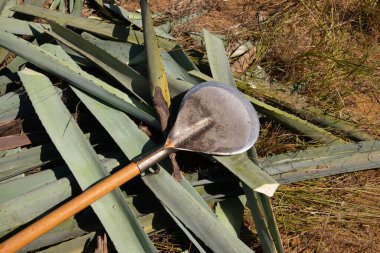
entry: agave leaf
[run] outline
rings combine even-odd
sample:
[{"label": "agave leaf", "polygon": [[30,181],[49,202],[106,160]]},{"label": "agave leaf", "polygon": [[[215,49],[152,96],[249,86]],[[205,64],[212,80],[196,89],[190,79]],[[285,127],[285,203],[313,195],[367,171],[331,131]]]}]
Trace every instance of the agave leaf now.
[{"label": "agave leaf", "polygon": [[32,22],[29,22],[12,18],[0,17],[0,30],[1,30],[14,34],[26,35],[31,36],[35,36],[39,35],[45,31],[44,28],[46,28],[51,27],[45,24],[41,24]]},{"label": "agave leaf", "polygon": [[206,253],[206,251],[201,245],[198,241],[197,239],[181,222],[169,209],[165,207],[165,209],[167,212],[180,228],[194,245],[200,253]]},{"label": "agave leaf", "polygon": [[38,253],[47,253],[66,252],[81,252],[85,249],[89,247],[89,242],[90,242],[96,239],[97,234],[96,232],[92,232],[82,236],[73,239],[48,248],[40,251],[35,252]]},{"label": "agave leaf", "polygon": [[253,191],[247,191],[245,192],[248,202],[248,204],[251,210],[252,215],[254,219],[257,232],[259,236],[262,248],[263,248],[263,252],[277,252],[276,249],[275,245],[268,228],[266,223],[264,219],[265,213],[264,215],[260,207],[260,201],[257,197],[258,193]]},{"label": "agave leaf", "polygon": [[347,134],[351,138],[355,140],[364,141],[376,139],[374,137],[364,131],[359,129],[358,125],[348,122],[342,120],[332,116],[325,113],[317,107],[308,106],[307,108],[297,110],[295,111],[303,117],[314,123],[327,127],[329,129],[334,129],[341,132]]},{"label": "agave leaf", "polygon": [[58,9],[61,13],[66,13],[66,2],[64,1],[60,1]]},{"label": "agave leaf", "polygon": [[[122,40],[127,41],[130,34],[129,28],[122,26],[109,23],[81,17],[76,17],[72,15],[58,12],[54,11],[50,11],[45,9],[32,6],[17,5],[17,6],[12,7],[12,10],[18,12],[46,19],[63,25],[65,24],[69,26],[81,29],[110,38]],[[136,41],[136,38],[131,40]]]},{"label": "agave leaf", "polygon": [[239,236],[243,218],[244,210],[246,202],[246,198],[244,195],[237,197],[232,197],[225,200],[217,203],[215,208],[215,212],[218,218],[231,232],[237,234],[235,235]]},{"label": "agave leaf", "polygon": [[232,74],[230,70],[229,62],[225,52],[223,42],[216,36],[212,34],[205,29],[203,29],[203,33],[206,45],[207,56],[209,60],[210,68],[214,79],[221,82],[236,85]]},{"label": "agave leaf", "polygon": [[73,10],[74,6],[74,0],[68,0],[68,12],[71,14]]},{"label": "agave leaf", "polygon": [[144,98],[147,102],[150,94],[146,89],[144,92],[144,88],[148,86],[146,78],[134,70],[100,48],[86,40],[72,31],[53,22],[50,22],[51,30],[50,34],[55,38],[92,61],[98,66],[111,75],[116,80],[139,98]]},{"label": "agave leaf", "polygon": [[[38,146],[18,153],[0,158],[0,181],[15,176],[24,172],[30,169],[44,164],[59,157],[51,144],[43,144],[42,146]],[[37,156],[42,153],[41,152],[42,149],[46,150],[42,159]]]},{"label": "agave leaf", "polygon": [[54,0],[51,5],[50,4],[49,10],[55,10],[60,4],[61,0]]},{"label": "agave leaf", "polygon": [[81,36],[93,44],[101,48],[105,51],[125,64],[129,65],[133,65],[145,62],[145,51],[144,46],[130,43],[126,42],[121,42],[106,40],[102,40],[86,32],[82,32]]},{"label": "agave leaf", "polygon": [[[279,184],[252,162],[248,158],[246,154],[241,154],[237,155],[224,157],[213,157],[221,163],[237,176],[245,183],[254,190],[265,194],[272,197]],[[228,84],[232,86],[236,87],[232,74],[229,67],[229,63],[225,53],[222,41],[214,35],[213,35],[206,30],[203,30],[204,34],[206,46],[206,50],[208,54],[210,65],[214,79]]]},{"label": "agave leaf", "polygon": [[[56,181],[48,184],[43,187],[45,193],[41,195],[41,191],[32,191],[25,194],[19,197],[11,199],[7,201],[0,203],[1,213],[0,220],[2,225],[0,231],[0,233],[9,232],[15,228],[28,222],[42,214],[47,210],[55,206],[62,201],[63,201],[70,197],[73,194],[70,192],[66,192],[63,190],[67,189],[71,190],[72,189],[65,186],[70,183],[67,178],[63,178]],[[39,208],[35,209],[30,208],[33,205]],[[47,194],[49,194],[49,198],[44,197]]]},{"label": "agave leaf", "polygon": [[161,56],[163,65],[164,65],[165,72],[169,77],[169,75],[174,77],[180,80],[183,80],[194,85],[199,84],[198,80],[190,76],[186,70],[176,61],[172,58],[171,54],[166,51],[161,51]]},{"label": "agave leaf", "polygon": [[[353,144],[338,145],[334,147],[335,152],[330,151],[331,147],[308,149],[301,153],[287,154],[295,158],[295,162],[290,162],[292,158],[287,157],[282,163],[280,160],[272,165],[266,164],[266,170],[276,178],[280,183],[288,183],[300,181],[344,173],[373,168],[378,168],[380,164],[380,150],[378,141],[366,141]],[[344,150],[353,149],[356,151],[340,151],[340,149]],[[301,157],[305,154],[307,155],[308,159]],[[277,157],[273,157],[274,161],[279,159]],[[312,155],[316,152],[316,156]]]},{"label": "agave leaf", "polygon": [[[108,85],[78,68],[74,69],[59,59],[42,48],[36,46],[9,33],[0,31],[0,45],[1,45],[16,53],[23,58],[24,58],[35,65],[67,81],[85,91],[120,109],[127,112],[146,123],[154,127],[159,127],[157,120],[151,115],[153,114],[145,104],[136,99],[129,98],[125,93],[122,98],[107,91],[103,88]],[[118,89],[113,89],[115,93]]]},{"label": "agave leaf", "polygon": [[0,47],[0,65],[2,64],[10,52],[9,51],[5,49]]},{"label": "agave leaf", "polygon": [[73,8],[71,12],[71,16],[72,15],[80,17],[82,15],[83,1],[81,0],[75,0],[75,2]]},{"label": "agave leaf", "polygon": [[172,50],[168,51],[168,52],[177,63],[183,68],[187,71],[195,70],[199,71],[199,70],[194,63],[190,60],[188,56],[182,49],[179,45],[176,45]]},{"label": "agave leaf", "polygon": [[3,121],[8,121],[12,120],[16,118],[18,114],[20,106],[20,97],[17,93],[13,92],[10,92],[0,97],[0,122]]},{"label": "agave leaf", "polygon": [[[59,97],[55,93],[53,86],[47,78],[40,73],[27,69],[25,69],[19,72],[20,77],[26,89],[35,109],[54,144],[73,173],[77,180],[80,186],[83,190],[109,174],[100,162],[90,144],[84,137],[81,131],[63,104]],[[116,248],[119,252],[126,252],[131,250],[134,252],[153,252],[154,248],[147,236],[143,231],[141,225],[136,222],[135,218],[127,204],[124,200],[119,188],[91,205],[104,226]]]},{"label": "agave leaf", "polygon": [[[51,143],[46,143],[39,146],[33,147],[14,154],[11,154],[0,158],[0,181],[20,174],[29,170],[46,164],[49,162],[57,160],[61,157],[59,154]],[[99,143],[103,142],[107,142],[108,137],[96,132],[94,133],[85,134],[85,137],[89,139],[90,143],[95,146]]]},{"label": "agave leaf", "polygon": [[[142,21],[140,13],[133,13],[129,12],[122,7],[109,3],[103,3],[104,8],[105,7],[118,16],[128,21],[132,24],[137,26],[138,28],[142,29]],[[158,27],[155,27],[154,30],[157,36],[159,36],[166,39],[175,40],[175,38],[169,34],[165,32],[162,28]]]},{"label": "agave leaf", "polygon": [[[10,182],[6,184],[8,189],[16,183],[31,183],[36,182],[43,185],[40,186],[36,185],[23,186],[24,189],[17,189],[19,195],[12,197],[9,194],[1,193],[1,198],[6,200],[0,202],[1,213],[0,220],[2,225],[0,229],[0,234],[3,234],[31,221],[60,204],[74,195],[74,193],[79,193],[79,187],[72,174],[66,176],[59,179],[57,179],[57,175],[53,175],[45,173],[37,173],[41,175],[29,176],[15,182]],[[102,165],[109,171],[119,165],[115,160],[107,159],[102,161]],[[53,170],[62,169],[68,171],[67,168],[61,168],[63,167]],[[49,179],[46,181],[43,179]]]},{"label": "agave leaf", "polygon": [[38,7],[42,7],[42,6],[45,2],[47,0],[26,0],[22,3],[24,4]]},{"label": "agave leaf", "polygon": [[[142,32],[131,30],[126,27],[92,19],[80,17],[76,17],[72,15],[55,12],[44,9],[31,6],[24,6],[18,5],[11,8],[14,11],[50,20],[60,24],[65,24],[69,26],[100,35],[108,38],[126,41],[136,44],[143,44],[144,42],[143,36]],[[158,39],[158,45],[162,48],[170,50],[175,47],[176,43],[163,39]]]},{"label": "agave leaf", "polygon": [[140,0],[140,3],[142,11],[143,29],[145,50],[146,54],[146,58],[150,88],[150,92],[156,112],[158,113],[161,125],[161,130],[165,131],[167,126],[169,115],[169,108],[171,103],[170,99],[170,95],[165,71],[160,54],[160,53],[156,38],[152,19],[151,14],[149,10],[148,4],[146,0]]},{"label": "agave leaf", "polygon": [[[210,33],[206,30],[204,30],[205,38],[205,42],[206,50],[208,54],[209,61],[214,79],[230,85],[236,88],[229,65],[228,59],[227,59],[222,41],[215,36]],[[239,235],[244,213],[244,209],[247,200],[245,196],[241,196],[240,198],[231,198],[221,202],[217,203],[215,210],[218,217],[227,228]],[[248,186],[243,188],[249,190]]]},{"label": "agave leaf", "polygon": [[278,228],[277,223],[275,218],[270,200],[268,197],[260,193],[257,193],[256,198],[258,195],[258,198],[261,204],[261,209],[263,214],[270,234],[276,248],[277,252],[282,253],[284,252],[280,234]]},{"label": "agave leaf", "polygon": [[14,12],[9,9],[18,3],[17,2],[16,0],[4,0],[0,2],[0,16],[5,17],[10,17],[12,16]]},{"label": "agave leaf", "polygon": [[26,177],[21,178],[7,182],[1,182],[0,187],[0,203],[4,202],[11,199],[15,198],[20,195],[21,195],[47,184],[57,180],[57,177],[61,177],[65,175],[69,171],[63,166],[59,166],[53,169],[45,170],[40,173],[35,173]]},{"label": "agave leaf", "polygon": [[312,139],[321,143],[332,145],[330,144],[342,144],[346,143],[346,142],[325,130],[310,123],[298,117],[286,112],[272,106],[268,105],[261,101],[247,95],[247,99],[254,105],[257,110],[263,114],[268,116],[284,124],[298,132],[302,133]]},{"label": "agave leaf", "polygon": [[[277,247],[278,252],[283,252],[281,241],[278,230],[270,204],[268,196],[258,192],[256,193],[244,183],[243,184],[244,193],[247,197],[242,197],[239,199],[230,199],[228,203],[221,202],[217,204],[217,211],[220,206],[219,212],[223,214],[225,219],[230,222],[231,226],[239,234],[242,221],[244,209],[247,199],[255,223],[264,252],[275,252],[275,244]],[[207,52],[212,54],[208,56],[214,79],[230,84],[232,87],[236,87],[226,54],[225,53],[223,43],[220,39],[204,30],[206,47]],[[257,165],[259,166],[256,150],[253,146],[247,153],[247,158]],[[234,201],[242,204],[240,209],[237,210],[238,204],[230,203]],[[261,208],[263,200],[267,204],[265,209]],[[261,199],[256,197],[262,195]],[[235,206],[235,210],[231,208]],[[274,240],[271,232],[273,232]],[[265,221],[262,220],[264,217]]]}]

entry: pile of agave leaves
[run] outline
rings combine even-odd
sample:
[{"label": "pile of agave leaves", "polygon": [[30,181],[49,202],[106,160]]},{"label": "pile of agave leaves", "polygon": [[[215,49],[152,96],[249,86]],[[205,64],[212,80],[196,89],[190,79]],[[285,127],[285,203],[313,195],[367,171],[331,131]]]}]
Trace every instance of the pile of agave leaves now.
[{"label": "pile of agave leaves", "polygon": [[[131,13],[111,3],[96,1],[96,6],[107,20],[81,17],[82,0],[54,0],[49,9],[42,8],[46,0],[25,0],[22,6],[14,0],[0,0],[0,60],[2,67],[0,77],[0,236],[2,241],[123,165],[135,157],[161,143],[164,135],[161,131],[167,122],[167,115],[157,114],[155,109],[162,105],[169,106],[174,117],[176,105],[185,91],[206,80],[215,80],[236,86],[222,42],[218,37],[206,31],[202,35],[212,76],[202,73],[170,35],[160,28],[154,28],[146,1],[141,1],[142,13]],[[254,148],[243,154],[225,157],[219,157],[179,154],[181,168],[200,167],[182,175],[181,181],[171,175],[175,158],[160,163],[156,172],[129,183],[96,202],[92,207],[71,218],[19,251],[60,252],[83,251],[96,236],[95,232],[104,229],[109,237],[108,249],[120,252],[158,252],[148,235],[174,226],[184,233],[192,243],[191,252],[253,252],[239,238],[245,204],[250,208],[259,238],[264,252],[284,252],[269,200],[278,185],[348,172],[380,167],[380,143],[365,134],[355,131],[343,122],[331,126],[346,134],[345,139],[358,142],[344,141],[322,128],[247,95],[249,100],[262,116],[277,121],[324,145],[295,153],[288,153],[258,159]],[[320,125],[332,123],[320,116]]]}]

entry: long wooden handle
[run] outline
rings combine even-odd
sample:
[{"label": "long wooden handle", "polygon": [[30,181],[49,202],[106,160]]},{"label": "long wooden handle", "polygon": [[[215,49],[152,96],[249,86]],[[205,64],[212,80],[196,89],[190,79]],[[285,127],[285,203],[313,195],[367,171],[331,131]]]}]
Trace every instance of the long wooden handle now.
[{"label": "long wooden handle", "polygon": [[131,163],[115,173],[98,183],[84,191],[84,192],[34,223],[12,237],[0,244],[0,253],[10,253],[15,252],[50,230],[64,221],[90,205],[94,202],[131,179],[140,174],[140,169],[138,168],[136,163]]}]

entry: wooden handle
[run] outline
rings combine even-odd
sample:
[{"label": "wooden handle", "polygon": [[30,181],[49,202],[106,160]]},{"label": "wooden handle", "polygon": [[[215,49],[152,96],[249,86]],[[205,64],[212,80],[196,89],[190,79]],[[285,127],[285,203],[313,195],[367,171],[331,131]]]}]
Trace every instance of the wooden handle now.
[{"label": "wooden handle", "polygon": [[140,169],[138,168],[136,163],[131,163],[120,170],[91,187],[86,190],[81,194],[76,197],[34,223],[12,237],[0,244],[0,253],[8,253],[15,252],[50,230],[64,221],[90,205],[94,202],[131,179],[140,174]]}]

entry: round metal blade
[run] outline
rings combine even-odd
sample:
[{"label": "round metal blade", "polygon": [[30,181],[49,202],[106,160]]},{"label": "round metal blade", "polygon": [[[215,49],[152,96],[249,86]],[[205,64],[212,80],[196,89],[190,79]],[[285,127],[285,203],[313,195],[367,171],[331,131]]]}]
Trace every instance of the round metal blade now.
[{"label": "round metal blade", "polygon": [[183,99],[176,121],[168,137],[167,143],[173,144],[176,149],[192,151],[218,155],[227,155],[240,153],[249,149],[254,144],[258,137],[259,131],[259,122],[257,114],[253,107],[238,90],[228,85],[216,82],[205,82],[190,89]]}]

